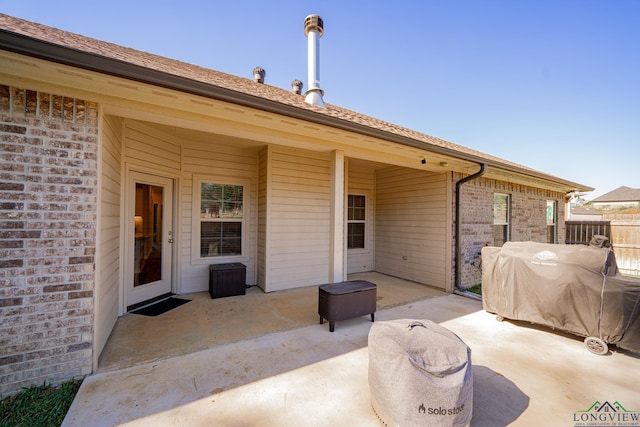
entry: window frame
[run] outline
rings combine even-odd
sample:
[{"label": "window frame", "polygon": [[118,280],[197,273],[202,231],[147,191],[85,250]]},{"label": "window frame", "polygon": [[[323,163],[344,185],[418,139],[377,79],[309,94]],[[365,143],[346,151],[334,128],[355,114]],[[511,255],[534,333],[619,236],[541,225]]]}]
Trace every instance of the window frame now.
[{"label": "window frame", "polygon": [[[494,240],[492,245],[496,246],[495,237],[496,233],[495,232],[496,226],[506,226],[506,237],[504,241],[500,246],[507,242],[511,240],[511,194],[495,192],[493,195],[493,221],[492,225],[493,231],[492,235]],[[496,222],[496,196],[502,196],[506,197],[506,203],[505,222]]]},{"label": "window frame", "polygon": [[[557,201],[553,200],[546,200],[546,206],[545,217],[546,219],[547,243],[551,243],[554,244],[558,243],[558,205]],[[549,231],[550,227],[553,227],[553,241],[550,242],[549,239],[550,234]],[[550,224],[549,211],[550,206],[552,209],[552,215],[551,222]]]},{"label": "window frame", "polygon": [[[192,215],[191,264],[215,264],[229,262],[237,262],[246,258],[247,238],[247,224],[249,212],[249,199],[250,180],[238,178],[240,179],[214,175],[194,175],[193,180]],[[226,185],[241,186],[243,195],[242,204],[242,218],[221,218],[209,219],[201,217],[202,185],[205,183]],[[241,227],[240,254],[235,255],[201,256],[201,235],[203,222],[241,222]]]},{"label": "window frame", "polygon": [[[353,253],[359,251],[366,251],[368,247],[368,240],[367,236],[368,232],[368,219],[369,215],[368,210],[368,195],[360,193],[348,193],[346,203],[346,246],[348,251]],[[364,220],[350,220],[349,217],[349,209],[350,211],[349,198],[353,196],[354,197],[360,197],[364,198]],[[364,224],[363,241],[363,247],[349,247],[349,224]]]}]

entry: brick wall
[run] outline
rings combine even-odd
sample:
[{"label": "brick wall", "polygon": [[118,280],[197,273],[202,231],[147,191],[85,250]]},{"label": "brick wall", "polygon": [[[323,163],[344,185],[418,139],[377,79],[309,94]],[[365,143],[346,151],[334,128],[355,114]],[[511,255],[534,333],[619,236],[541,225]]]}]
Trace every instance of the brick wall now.
[{"label": "brick wall", "polygon": [[[547,242],[546,207],[547,200],[556,200],[558,217],[556,234],[558,243],[564,243],[564,194],[523,185],[483,178],[479,178],[463,184],[461,188],[461,226],[462,254],[461,283],[465,288],[481,283],[480,254],[482,247],[486,245],[493,246],[493,207],[494,193],[509,194],[511,199],[510,234],[510,241],[530,241]],[[454,182],[458,181],[463,175],[454,176]]]},{"label": "brick wall", "polygon": [[0,84],[0,394],[11,394],[22,387],[45,382],[53,384],[91,373],[92,365],[94,262],[96,238],[97,146],[98,116],[97,105],[87,101],[8,86]]}]

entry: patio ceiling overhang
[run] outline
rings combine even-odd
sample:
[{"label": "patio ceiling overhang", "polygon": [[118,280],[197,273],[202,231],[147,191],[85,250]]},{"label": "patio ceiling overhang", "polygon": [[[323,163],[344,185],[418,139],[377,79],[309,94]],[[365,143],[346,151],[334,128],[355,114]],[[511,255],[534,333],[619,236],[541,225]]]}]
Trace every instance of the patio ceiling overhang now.
[{"label": "patio ceiling overhang", "polygon": [[424,151],[434,154],[445,161],[449,159],[458,167],[452,166],[447,169],[468,174],[474,173],[477,169],[476,165],[485,164],[489,167],[485,177],[569,193],[593,191],[593,188],[546,174],[523,166],[477,152],[462,152],[450,147],[434,144],[399,133],[340,118],[312,108],[303,108],[227,88],[114,58],[53,43],[0,28],[0,49],[38,59],[111,76],[203,97],[312,123]]}]

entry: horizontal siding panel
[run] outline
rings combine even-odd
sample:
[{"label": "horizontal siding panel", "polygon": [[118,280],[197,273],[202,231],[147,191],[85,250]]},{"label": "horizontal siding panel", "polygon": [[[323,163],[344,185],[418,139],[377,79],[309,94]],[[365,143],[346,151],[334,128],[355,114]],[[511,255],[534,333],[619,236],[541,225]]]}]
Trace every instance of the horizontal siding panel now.
[{"label": "horizontal siding panel", "polygon": [[[304,176],[305,172],[319,176],[324,175],[329,164],[328,160],[313,160],[312,164],[290,161],[274,160],[272,164],[273,168],[278,171],[279,174],[297,176]],[[303,163],[304,168],[299,167]]]},{"label": "horizontal siding panel", "polygon": [[201,154],[207,157],[211,157],[217,155],[233,155],[242,156],[248,158],[256,158],[257,154],[256,150],[252,148],[248,148],[230,144],[222,144],[214,141],[210,143],[192,142],[187,140],[182,141],[184,155],[192,157],[196,157]]},{"label": "horizontal siding panel", "polygon": [[386,274],[396,277],[404,277],[409,280],[419,283],[426,284],[438,288],[444,289],[442,285],[440,277],[446,273],[442,269],[438,270],[419,267],[413,268],[406,266],[398,267],[401,265],[396,263],[396,267],[392,266],[388,269]]},{"label": "horizontal siding panel", "polygon": [[277,148],[274,148],[272,152],[272,162],[275,169],[286,168],[297,168],[301,165],[308,167],[321,167],[330,163],[330,159],[329,154],[325,154],[312,151],[298,150],[292,149],[292,151],[287,152],[281,151]]},{"label": "horizontal siding panel", "polygon": [[103,203],[100,208],[104,210],[110,207],[114,207],[114,210],[103,212],[104,215],[114,214],[119,216],[120,211],[119,204],[120,195],[119,192],[111,191],[113,190],[103,189],[101,195]]},{"label": "horizontal siding panel", "polygon": [[426,274],[440,273],[444,274],[444,266],[443,262],[445,258],[429,258],[425,260],[415,259],[407,257],[407,261],[403,259],[401,254],[394,254],[389,258],[395,262],[389,262],[387,269],[389,270],[400,271],[405,269],[409,270],[413,270],[413,274],[420,273],[420,270]]},{"label": "horizontal siding panel", "polygon": [[240,168],[234,169],[234,167],[229,167],[228,165],[225,167],[194,167],[193,172],[199,175],[208,176],[218,176],[223,177],[229,179],[252,179],[255,175],[254,171],[251,170],[251,168]]},{"label": "horizontal siding panel", "polygon": [[[272,225],[282,224],[286,225],[305,224],[317,223],[317,221],[324,222],[324,225],[329,225],[329,220],[327,217],[329,213],[328,209],[319,210],[312,207],[299,207],[294,211],[286,209],[273,211],[278,213],[278,218],[272,220]],[[305,218],[301,218],[301,214],[305,214]]]},{"label": "horizontal siding panel", "polygon": [[281,211],[290,210],[292,206],[300,206],[301,208],[328,209],[328,199],[322,195],[315,193],[303,193],[294,199],[283,195],[275,196],[271,198],[273,205],[272,211],[273,210],[277,212]]},{"label": "horizontal siding panel", "polygon": [[[400,259],[407,255],[407,259],[420,260],[426,263],[434,259],[439,260],[443,260],[446,258],[446,254],[435,251],[427,256],[422,256],[420,252],[426,250],[441,242],[431,241],[429,244],[425,243],[414,242],[404,245],[391,242],[386,246],[387,257],[393,259],[393,258]],[[384,242],[380,242],[380,244],[384,244]]]},{"label": "horizontal siding panel", "polygon": [[326,272],[326,263],[329,259],[328,255],[323,258],[318,258],[317,253],[315,252],[293,252],[293,251],[288,254],[284,252],[277,255],[272,256],[273,267],[278,269],[278,266],[282,266],[291,265],[291,258],[289,255],[292,253],[297,253],[298,255],[295,260],[296,265],[305,266],[323,266]]},{"label": "horizontal siding panel", "polygon": [[[183,157],[184,165],[184,170],[191,178],[195,174],[201,175],[224,176],[244,178],[248,176],[251,177],[256,177],[257,159],[247,156],[231,156],[226,154],[214,153],[198,153]],[[192,184],[190,179],[188,188],[191,188]],[[189,191],[192,193],[193,189]]]},{"label": "horizontal siding panel", "polygon": [[[324,188],[326,187],[305,185],[294,183],[287,184],[286,186],[275,183],[272,188],[274,197],[284,197],[295,202],[296,199],[300,200],[304,200],[304,198],[317,198],[329,201],[329,192]],[[300,194],[300,197],[294,197],[292,194],[290,197],[286,197],[286,193],[295,193]]]},{"label": "horizontal siding panel", "polygon": [[378,204],[380,206],[391,205],[399,203],[408,204],[406,202],[407,198],[411,198],[411,204],[435,202],[446,200],[446,194],[444,194],[444,189],[439,191],[421,190],[417,189],[413,191],[407,191],[403,189],[398,189],[395,191],[386,193],[378,190],[379,199]]},{"label": "horizontal siding panel", "polygon": [[141,165],[147,168],[160,168],[163,170],[169,169],[178,171],[180,167],[180,158],[170,158],[156,155],[155,152],[163,150],[161,147],[147,146],[141,146],[139,145],[134,147],[129,146],[125,148],[125,156],[128,163]]},{"label": "horizontal siding panel", "polygon": [[267,269],[269,278],[269,290],[277,290],[309,285],[327,281],[328,273],[330,220],[330,166],[329,157],[319,159],[317,154],[299,150],[288,152],[275,151],[271,153],[271,163],[269,188],[270,192],[269,224],[270,257]]},{"label": "horizontal siding panel", "polygon": [[200,175],[211,174],[216,175],[220,175],[220,171],[225,171],[224,175],[231,176],[246,177],[255,175],[255,164],[251,163],[236,163],[227,158],[207,159],[197,159],[185,157],[184,162],[191,172]]},{"label": "horizontal siding panel", "polygon": [[[294,246],[302,244],[307,245],[311,248],[316,247],[320,250],[328,250],[329,241],[326,234],[322,229],[319,228],[315,230],[311,230],[307,233],[305,232],[285,234],[286,233],[278,233],[278,235],[271,238],[273,249],[278,249],[278,251],[284,251],[288,253],[288,248]],[[276,255],[277,251],[273,254]]]},{"label": "horizontal siding panel", "polygon": [[417,227],[415,228],[410,228],[400,231],[386,231],[388,230],[380,231],[377,235],[377,240],[381,243],[388,242],[389,245],[395,242],[399,245],[409,247],[414,242],[428,242],[441,243],[445,241],[447,237],[447,233],[443,233],[441,230],[433,228]]},{"label": "horizontal siding panel", "polygon": [[415,182],[419,185],[426,188],[435,188],[446,187],[447,179],[446,174],[437,174],[416,170],[407,172],[407,169],[399,169],[397,174],[389,174],[381,171],[378,175],[384,175],[384,181],[376,183],[381,189],[396,188],[408,182]]},{"label": "horizontal siding panel", "polygon": [[[165,141],[148,139],[145,135],[131,135],[136,132],[129,129],[126,135],[127,141],[126,150],[133,152],[139,152],[151,154],[157,159],[164,159],[169,162],[174,163],[180,163],[180,152],[179,147]],[[138,139],[137,136],[144,136],[144,139]]]},{"label": "horizontal siding panel", "polygon": [[154,145],[159,145],[164,147],[168,153],[175,155],[180,155],[181,150],[179,144],[174,141],[173,137],[141,122],[130,120],[125,121],[126,130],[125,131],[128,139],[135,141],[144,142]]},{"label": "horizontal siding panel", "polygon": [[443,216],[446,215],[446,210],[444,207],[424,208],[416,207],[415,205],[410,207],[405,207],[394,205],[393,207],[383,208],[378,207],[378,212],[379,216],[394,218],[400,216],[404,216],[405,221],[415,221],[438,222],[445,223]]},{"label": "horizontal siding panel", "polygon": [[427,223],[420,221],[413,221],[404,223],[400,220],[379,220],[377,223],[378,230],[377,237],[380,238],[387,235],[391,238],[397,238],[400,236],[407,236],[411,238],[420,239],[420,236],[415,233],[425,234],[448,235],[449,229],[443,225]]},{"label": "horizontal siding panel", "polygon": [[211,165],[211,162],[220,162],[224,163],[227,162],[231,165],[238,166],[242,166],[255,165],[257,160],[253,157],[245,153],[230,153],[214,152],[200,153],[189,150],[185,150],[183,157],[185,163],[194,166],[207,166]]},{"label": "horizontal siding panel", "polygon": [[329,194],[328,189],[330,182],[328,179],[324,179],[307,175],[306,177],[297,177],[278,175],[274,175],[272,181],[274,191],[290,189],[300,189],[294,191],[306,191],[303,189],[308,188],[308,191]]},{"label": "horizontal siding panel", "polygon": [[125,147],[124,154],[127,162],[135,164],[144,165],[145,168],[154,167],[164,170],[180,170],[181,166],[181,149],[180,145],[174,142],[171,136],[165,134],[157,130],[152,127],[137,121],[127,120],[125,123]]},{"label": "horizontal siding panel", "polygon": [[[304,238],[304,234],[300,234],[297,236],[279,236],[279,238],[272,238],[272,247],[278,251],[273,254],[274,256],[280,253],[286,253],[288,254],[300,251],[306,252],[310,251],[317,252],[320,256],[324,256],[324,252],[328,252],[329,244],[329,240],[326,235],[319,232],[314,233],[309,233],[308,237]],[[297,248],[294,250],[290,248]]]},{"label": "horizontal siding panel", "polygon": [[326,273],[311,271],[303,272],[305,271],[290,271],[287,269],[278,270],[272,271],[271,275],[273,284],[271,290],[276,291],[291,289],[302,287],[324,284],[328,282],[328,277]]},{"label": "horizontal siding panel", "polygon": [[446,248],[451,226],[447,222],[447,187],[446,174],[436,174],[420,171],[393,168],[377,172],[376,179],[376,253],[375,263],[377,271],[403,278],[444,288],[446,284],[447,257]]},{"label": "horizontal siding panel", "polygon": [[314,257],[309,254],[305,254],[296,260],[286,259],[282,259],[278,262],[274,262],[272,258],[272,266],[271,270],[274,274],[279,271],[284,274],[284,279],[291,277],[304,277],[308,275],[313,276],[322,277],[324,281],[328,276],[328,270],[327,265],[329,260],[328,256],[321,258]]}]

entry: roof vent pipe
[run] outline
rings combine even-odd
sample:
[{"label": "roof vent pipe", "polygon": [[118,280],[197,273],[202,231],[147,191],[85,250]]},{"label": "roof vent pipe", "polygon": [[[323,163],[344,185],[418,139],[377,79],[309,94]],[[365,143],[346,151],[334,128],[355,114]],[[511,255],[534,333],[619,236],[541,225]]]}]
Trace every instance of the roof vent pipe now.
[{"label": "roof vent pipe", "polygon": [[323,26],[323,21],[321,17],[317,15],[310,15],[305,18],[304,25],[304,33],[308,40],[308,84],[309,88],[305,93],[305,102],[309,104],[325,108],[323,98],[324,92],[320,87],[319,54],[319,40],[324,31]]},{"label": "roof vent pipe", "polygon": [[303,83],[302,81],[298,80],[293,80],[291,84],[292,88],[292,91],[296,94],[300,95],[302,93]]},{"label": "roof vent pipe", "polygon": [[254,80],[257,83],[263,84],[265,79],[266,72],[263,68],[259,67],[255,67],[253,70],[253,74]]}]

